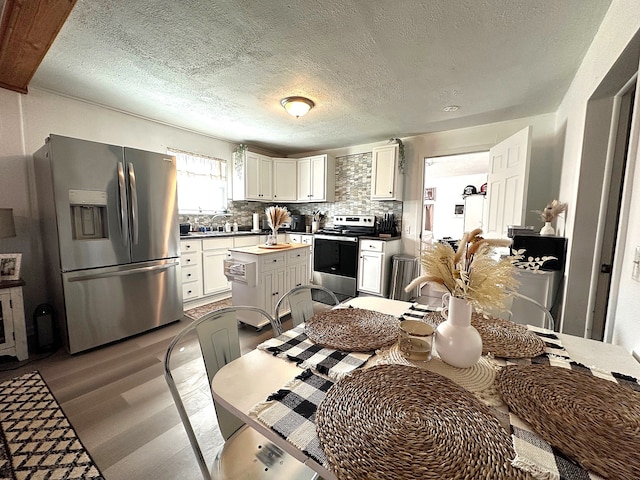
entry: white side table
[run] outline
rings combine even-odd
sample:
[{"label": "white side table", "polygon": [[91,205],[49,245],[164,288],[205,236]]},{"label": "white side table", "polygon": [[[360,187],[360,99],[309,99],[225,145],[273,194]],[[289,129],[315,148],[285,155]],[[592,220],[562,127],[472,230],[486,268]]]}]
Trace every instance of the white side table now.
[{"label": "white side table", "polygon": [[28,359],[28,350],[24,312],[24,308],[22,288],[26,283],[21,279],[20,280],[0,281],[0,355],[8,355],[17,357],[20,361]]}]

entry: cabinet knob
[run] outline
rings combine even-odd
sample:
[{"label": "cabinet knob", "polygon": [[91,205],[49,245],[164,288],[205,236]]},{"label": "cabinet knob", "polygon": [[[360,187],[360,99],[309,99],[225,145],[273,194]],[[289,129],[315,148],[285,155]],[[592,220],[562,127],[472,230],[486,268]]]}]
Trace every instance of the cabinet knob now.
[{"label": "cabinet knob", "polygon": [[191,262],[191,259],[187,259],[186,262],[189,263]]},{"label": "cabinet knob", "polygon": [[191,294],[192,292],[192,290],[188,290],[188,294]]},{"label": "cabinet knob", "polygon": [[191,248],[191,245],[187,245],[185,246],[186,248],[187,249]]},{"label": "cabinet knob", "polygon": [[191,274],[187,274],[187,277],[191,277]]}]

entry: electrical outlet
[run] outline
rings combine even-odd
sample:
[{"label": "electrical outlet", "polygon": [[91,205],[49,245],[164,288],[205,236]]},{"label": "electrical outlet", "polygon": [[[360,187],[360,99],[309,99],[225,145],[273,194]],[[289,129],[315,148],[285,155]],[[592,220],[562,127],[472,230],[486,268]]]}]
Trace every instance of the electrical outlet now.
[{"label": "electrical outlet", "polygon": [[408,236],[409,235],[411,234],[411,228],[408,224],[405,228],[405,232]]}]

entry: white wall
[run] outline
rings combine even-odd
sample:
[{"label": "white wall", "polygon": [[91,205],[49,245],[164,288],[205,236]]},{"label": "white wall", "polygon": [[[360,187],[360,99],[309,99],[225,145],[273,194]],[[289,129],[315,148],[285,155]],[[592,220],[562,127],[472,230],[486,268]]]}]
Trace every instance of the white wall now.
[{"label": "white wall", "polygon": [[[582,242],[587,238],[591,239],[596,235],[591,222],[576,223],[576,209],[587,206],[578,204],[579,199],[591,194],[599,199],[599,193],[602,187],[601,176],[603,158],[591,160],[592,164],[582,165],[584,135],[587,106],[589,100],[603,80],[614,66],[616,61],[629,45],[633,45],[638,39],[634,37],[640,29],[640,18],[637,0],[614,0],[557,113],[558,129],[564,136],[563,162],[560,192],[560,200],[568,202],[569,208],[566,217],[566,230],[569,241],[569,252],[562,329],[565,333],[584,335],[590,288],[591,266],[595,252],[593,242]],[[613,342],[621,344],[628,350],[640,348],[640,323],[636,320],[640,305],[640,284],[632,280],[630,274],[633,246],[640,244],[640,198],[635,194],[628,202],[629,225],[624,236],[618,242],[622,258],[618,290],[613,289],[609,298],[617,308],[614,314]],[[637,145],[638,133],[636,112],[636,127],[633,140]],[[638,106],[636,95],[636,111]]]}]

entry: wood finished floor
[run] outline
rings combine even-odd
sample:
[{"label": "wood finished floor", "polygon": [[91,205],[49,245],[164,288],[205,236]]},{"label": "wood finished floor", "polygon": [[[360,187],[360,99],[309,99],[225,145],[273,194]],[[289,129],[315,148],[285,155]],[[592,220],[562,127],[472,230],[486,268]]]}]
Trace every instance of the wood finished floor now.
[{"label": "wood finished floor", "polygon": [[[170,341],[191,319],[185,318],[178,322],[133,338],[91,351],[71,356],[61,349],[47,357],[31,354],[29,361],[17,364],[8,357],[0,357],[0,382],[34,370],[39,371],[51,389],[87,449],[107,480],[155,480],[200,479],[201,475],[164,377],[163,366],[165,352]],[[205,457],[210,463],[222,439],[216,425],[215,415],[197,342],[194,337],[186,341],[184,350],[175,356],[178,365],[173,376],[181,386],[194,427],[202,442]],[[240,340],[243,354],[273,335],[267,326],[260,332],[249,326],[240,327]],[[290,320],[286,320],[283,327],[290,328]]]}]

